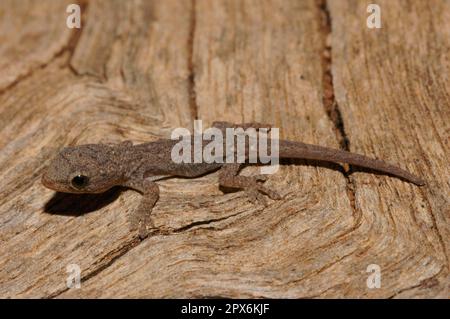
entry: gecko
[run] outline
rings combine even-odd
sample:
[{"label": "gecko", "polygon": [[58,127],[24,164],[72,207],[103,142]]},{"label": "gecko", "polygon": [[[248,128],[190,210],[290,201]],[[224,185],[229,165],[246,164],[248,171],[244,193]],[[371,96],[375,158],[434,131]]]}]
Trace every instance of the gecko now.
[{"label": "gecko", "polygon": [[[171,158],[171,151],[178,141],[171,139],[160,139],[152,142],[133,145],[132,141],[127,141],[117,144],[87,144],[63,148],[50,163],[42,176],[41,182],[45,187],[59,192],[72,193],[102,193],[115,186],[120,186],[132,189],[142,194],[142,198],[135,211],[131,214],[130,225],[132,230],[138,230],[139,236],[143,239],[148,233],[148,227],[152,224],[150,214],[161,195],[156,181],[169,177],[181,177],[194,178],[218,170],[219,185],[226,188],[244,190],[250,202],[261,201],[266,204],[265,196],[277,201],[283,197],[277,192],[264,185],[268,175],[243,176],[239,175],[240,168],[250,163],[231,163],[225,162],[175,163]],[[419,186],[425,185],[424,180],[396,166],[381,160],[342,150],[294,141],[279,139],[279,158],[313,160],[337,163],[344,163],[370,169],[400,178]],[[234,124],[227,122],[214,122],[212,126],[224,132],[228,128],[253,128],[257,130],[263,128],[270,128],[270,125],[255,123]]]}]

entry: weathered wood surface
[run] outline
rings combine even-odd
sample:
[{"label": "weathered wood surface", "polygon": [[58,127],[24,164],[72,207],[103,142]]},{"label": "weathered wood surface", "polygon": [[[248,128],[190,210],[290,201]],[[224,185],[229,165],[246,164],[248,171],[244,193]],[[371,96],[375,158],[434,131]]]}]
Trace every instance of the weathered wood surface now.
[{"label": "weathered wood surface", "polygon": [[[364,297],[449,297],[450,216],[449,151],[450,97],[450,3],[446,1],[377,1],[382,9],[382,30],[367,29],[366,1],[159,1],[83,1],[83,29],[71,31],[65,27],[67,1],[0,1],[0,297]],[[215,120],[269,122],[280,129],[282,137],[354,151],[389,160],[424,177],[428,183],[423,189],[390,177],[356,171],[350,174],[336,165],[317,166],[310,162],[289,163],[267,182],[286,196],[282,201],[271,201],[268,207],[250,204],[242,192],[223,194],[217,186],[217,173],[193,180],[177,179],[161,181],[161,198],[153,212],[157,232],[141,242],[129,229],[127,219],[141,196],[131,191],[114,191],[98,196],[57,195],[41,186],[40,176],[55,150],[66,145],[129,140],[140,142],[168,136],[174,127],[192,127],[194,117],[203,120],[206,127]],[[78,263],[82,272],[81,290],[66,288],[66,265]],[[369,289],[366,284],[369,264],[381,266],[381,289]],[[254,173],[255,168],[247,168],[242,174]]]}]

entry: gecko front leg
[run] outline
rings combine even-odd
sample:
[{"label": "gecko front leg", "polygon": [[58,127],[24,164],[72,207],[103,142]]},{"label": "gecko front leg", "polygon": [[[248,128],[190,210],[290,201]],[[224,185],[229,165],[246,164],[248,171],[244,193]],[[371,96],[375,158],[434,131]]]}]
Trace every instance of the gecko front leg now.
[{"label": "gecko front leg", "polygon": [[241,165],[242,164],[236,163],[230,164],[225,164],[219,172],[219,184],[224,187],[242,189],[245,191],[249,199],[253,203],[260,201],[265,205],[267,204],[266,200],[262,194],[266,194],[270,199],[278,200],[282,198],[277,192],[270,189],[262,184],[267,179],[267,175],[245,176],[240,176],[238,175]]},{"label": "gecko front leg", "polygon": [[152,210],[156,203],[159,198],[159,189],[158,185],[154,182],[149,180],[143,179],[131,179],[123,185],[130,188],[131,188],[141,193],[143,196],[137,208],[132,214],[130,218],[130,226],[133,231],[139,228],[138,234],[141,239],[145,238],[148,235],[147,226],[152,226],[151,214]]}]

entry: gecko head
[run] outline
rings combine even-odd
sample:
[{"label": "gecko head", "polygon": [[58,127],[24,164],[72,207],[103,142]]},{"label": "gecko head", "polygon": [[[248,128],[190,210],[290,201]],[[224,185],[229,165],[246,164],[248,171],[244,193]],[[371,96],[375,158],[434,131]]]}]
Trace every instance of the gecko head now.
[{"label": "gecko head", "polygon": [[42,176],[42,183],[46,187],[59,192],[74,193],[101,193],[119,184],[120,175],[117,169],[117,165],[113,160],[115,153],[115,148],[107,145],[97,144],[90,144],[73,147],[66,147],[53,159]]}]

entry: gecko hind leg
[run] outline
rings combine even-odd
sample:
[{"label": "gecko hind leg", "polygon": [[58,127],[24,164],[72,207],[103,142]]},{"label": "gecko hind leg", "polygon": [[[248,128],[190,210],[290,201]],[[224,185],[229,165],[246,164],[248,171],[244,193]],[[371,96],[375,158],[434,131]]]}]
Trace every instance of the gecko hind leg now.
[{"label": "gecko hind leg", "polygon": [[131,188],[140,192],[143,196],[136,210],[131,214],[130,219],[130,227],[132,231],[138,229],[138,234],[141,239],[147,237],[148,233],[148,228],[155,228],[151,217],[151,213],[155,205],[159,198],[159,188],[157,184],[152,181],[147,180],[131,180],[127,182],[124,186]]},{"label": "gecko hind leg", "polygon": [[282,198],[276,191],[270,189],[261,184],[267,180],[267,175],[243,176],[238,175],[241,165],[242,164],[234,163],[232,164],[225,164],[219,172],[219,184],[225,187],[232,188],[243,189],[248,197],[249,201],[253,203],[260,202],[267,206],[267,201],[263,194],[274,200],[278,200]]}]

